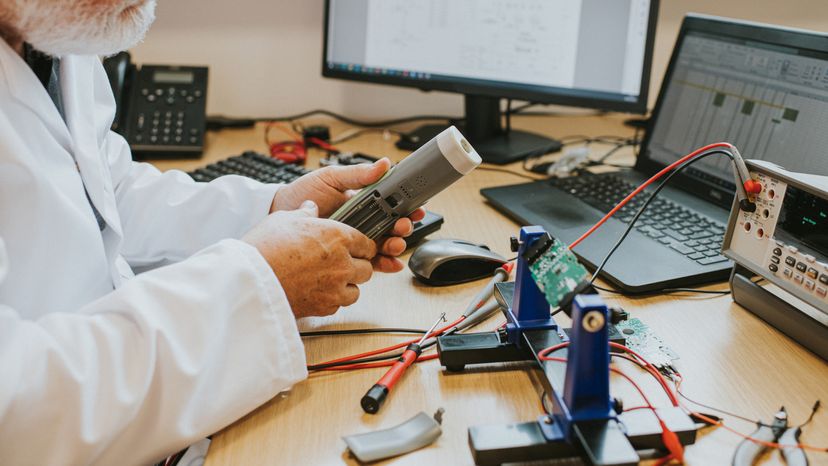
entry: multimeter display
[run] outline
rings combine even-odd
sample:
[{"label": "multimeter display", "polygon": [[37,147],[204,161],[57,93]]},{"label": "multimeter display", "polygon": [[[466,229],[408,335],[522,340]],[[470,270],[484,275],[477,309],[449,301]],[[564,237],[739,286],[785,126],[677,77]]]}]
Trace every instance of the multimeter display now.
[{"label": "multimeter display", "polygon": [[777,227],[777,236],[791,244],[800,244],[814,250],[824,256],[828,256],[828,200],[821,199],[807,192],[792,186],[788,186]]},{"label": "multimeter display", "polygon": [[154,72],[153,77],[154,82],[166,84],[192,84],[194,80],[194,73],[187,71],[158,70]]}]

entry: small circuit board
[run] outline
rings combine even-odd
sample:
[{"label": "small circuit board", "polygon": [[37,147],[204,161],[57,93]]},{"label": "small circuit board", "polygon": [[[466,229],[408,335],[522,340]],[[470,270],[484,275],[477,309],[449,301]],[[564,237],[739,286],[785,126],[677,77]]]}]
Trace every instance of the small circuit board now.
[{"label": "small circuit board", "polygon": [[637,318],[633,318],[616,324],[616,328],[626,340],[626,346],[635,351],[655,366],[660,371],[668,374],[674,370],[672,362],[680,357],[662,341],[647,325]]},{"label": "small circuit board", "polygon": [[553,308],[559,306],[566,296],[576,290],[588,277],[588,272],[578,261],[577,257],[569,249],[567,245],[548,235],[539,239],[525,252],[525,258],[528,262],[531,274],[538,286],[544,293],[547,301]]}]

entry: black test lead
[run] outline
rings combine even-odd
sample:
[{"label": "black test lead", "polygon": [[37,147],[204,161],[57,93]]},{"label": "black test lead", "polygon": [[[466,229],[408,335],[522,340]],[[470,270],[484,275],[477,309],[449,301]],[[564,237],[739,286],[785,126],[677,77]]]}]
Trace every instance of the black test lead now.
[{"label": "black test lead", "polygon": [[415,362],[420,355],[422,351],[421,345],[429,338],[440,323],[446,321],[444,312],[421,339],[417,343],[413,343],[408,346],[400,357],[391,367],[386,373],[362,398],[360,403],[364,411],[369,414],[374,414],[378,412],[389,392],[398,381],[409,366]]}]

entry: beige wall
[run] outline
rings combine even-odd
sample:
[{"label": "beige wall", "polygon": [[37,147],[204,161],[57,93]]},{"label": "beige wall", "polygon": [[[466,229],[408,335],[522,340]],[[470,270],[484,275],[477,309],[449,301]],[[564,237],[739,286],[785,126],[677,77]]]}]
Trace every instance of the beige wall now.
[{"label": "beige wall", "polygon": [[[324,79],[320,76],[323,0],[159,0],[158,19],[145,42],[134,49],[135,61],[140,62],[206,64],[212,69],[208,111],[233,115],[276,116],[321,107],[361,117],[383,117],[427,113],[461,114],[462,100],[458,95],[439,93],[424,93],[415,90],[353,83]],[[691,11],[828,31],[828,0],[662,0],[653,69],[653,95],[660,83],[682,16]]]}]

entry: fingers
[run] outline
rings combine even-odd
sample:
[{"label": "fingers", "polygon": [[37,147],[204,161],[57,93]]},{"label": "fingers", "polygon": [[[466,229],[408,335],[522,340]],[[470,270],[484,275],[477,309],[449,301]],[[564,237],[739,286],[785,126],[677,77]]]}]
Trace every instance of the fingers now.
[{"label": "fingers", "polygon": [[357,230],[342,224],[342,227],[348,229],[348,237],[347,246],[351,257],[359,259],[372,259],[377,253],[377,244],[366,236]]},{"label": "fingers", "polygon": [[369,281],[373,273],[373,267],[371,261],[360,259],[352,259],[352,277],[349,284],[359,285]]},{"label": "fingers", "polygon": [[374,270],[378,272],[385,273],[395,273],[399,272],[404,269],[404,264],[399,260],[393,257],[386,256],[382,255],[378,255],[371,261],[373,265]]},{"label": "fingers", "polygon": [[398,219],[390,233],[391,236],[405,237],[410,236],[413,232],[413,225],[412,220],[406,217]]},{"label": "fingers", "polygon": [[406,241],[399,237],[390,237],[385,239],[379,243],[379,250],[378,254],[383,255],[395,257],[400,255],[404,252],[407,247]]},{"label": "fingers", "polygon": [[348,306],[356,303],[359,298],[360,293],[359,288],[355,285],[350,284],[346,286],[342,292],[342,297],[341,302],[343,306]]},{"label": "fingers", "polygon": [[328,167],[320,170],[320,175],[328,185],[339,191],[343,191],[355,189],[360,189],[377,181],[387,172],[391,165],[390,159],[384,158],[372,164],[364,164],[349,166],[338,166]]},{"label": "fingers", "polygon": [[425,217],[426,213],[424,209],[423,208],[419,208],[413,212],[409,217],[411,221],[416,222],[421,220]]},{"label": "fingers", "polygon": [[318,217],[318,207],[316,203],[310,200],[307,200],[302,203],[300,207],[297,211],[306,215],[310,217]]}]

